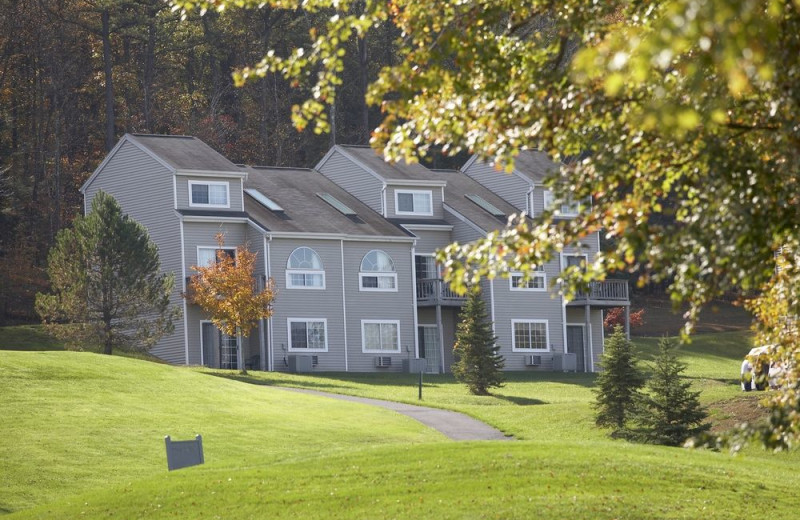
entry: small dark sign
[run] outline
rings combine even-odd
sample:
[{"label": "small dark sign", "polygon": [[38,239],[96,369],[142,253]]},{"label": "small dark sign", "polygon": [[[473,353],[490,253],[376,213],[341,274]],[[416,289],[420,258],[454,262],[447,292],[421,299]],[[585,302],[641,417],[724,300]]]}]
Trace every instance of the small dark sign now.
[{"label": "small dark sign", "polygon": [[170,471],[196,465],[203,464],[204,460],[201,435],[196,435],[195,440],[183,441],[172,441],[169,435],[165,437],[168,470]]}]

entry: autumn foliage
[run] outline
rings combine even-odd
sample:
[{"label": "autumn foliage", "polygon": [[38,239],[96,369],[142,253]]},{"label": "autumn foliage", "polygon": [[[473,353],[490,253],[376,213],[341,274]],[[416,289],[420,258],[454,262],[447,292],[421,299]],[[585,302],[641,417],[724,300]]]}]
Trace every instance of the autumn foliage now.
[{"label": "autumn foliage", "polygon": [[[611,331],[617,326],[625,326],[625,316],[624,307],[616,307],[609,310],[605,313],[604,324],[604,329]],[[636,327],[644,324],[644,320],[643,318],[645,311],[644,309],[640,309],[639,311],[631,312],[629,318],[631,327]]]},{"label": "autumn foliage", "polygon": [[[248,336],[259,320],[269,318],[272,313],[272,304],[275,294],[274,284],[271,279],[265,281],[263,289],[253,275],[257,254],[250,251],[245,247],[237,247],[235,258],[228,255],[223,248],[224,244],[224,235],[220,232],[216,237],[219,246],[215,262],[207,266],[192,266],[197,273],[193,275],[185,297],[209,313],[211,322],[224,333],[231,336]],[[238,352],[239,367],[243,368],[240,343]]]}]

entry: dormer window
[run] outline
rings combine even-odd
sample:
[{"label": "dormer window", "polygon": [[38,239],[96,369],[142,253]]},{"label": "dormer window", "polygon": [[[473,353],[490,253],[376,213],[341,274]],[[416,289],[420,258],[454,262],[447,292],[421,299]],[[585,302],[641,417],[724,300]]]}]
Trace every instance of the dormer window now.
[{"label": "dormer window", "polygon": [[397,291],[397,275],[393,261],[390,256],[381,250],[372,250],[364,256],[361,265],[361,272],[359,273],[360,287],[361,291]]},{"label": "dormer window", "polygon": [[287,262],[286,281],[287,288],[302,289],[325,289],[325,274],[323,265],[319,256],[314,250],[308,247],[299,247],[292,252]]},{"label": "dormer window", "polygon": [[203,207],[211,207],[230,208],[229,195],[229,182],[197,181],[189,181],[189,186],[190,206]]},{"label": "dormer window", "polygon": [[408,215],[429,216],[433,216],[432,201],[432,191],[426,190],[395,190],[395,197],[396,213],[399,215]]},{"label": "dormer window", "polygon": [[[580,202],[569,201],[563,204],[558,208],[556,208],[556,216],[567,217],[573,217],[578,216],[580,209]],[[547,210],[553,209],[555,196],[551,190],[544,190],[543,195],[544,208]]]}]

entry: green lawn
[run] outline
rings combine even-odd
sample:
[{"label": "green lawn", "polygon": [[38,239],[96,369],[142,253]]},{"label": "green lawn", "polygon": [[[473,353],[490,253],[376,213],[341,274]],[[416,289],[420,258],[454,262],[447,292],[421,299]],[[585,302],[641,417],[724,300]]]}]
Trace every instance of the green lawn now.
[{"label": "green lawn", "polygon": [[[591,424],[592,375],[539,373],[509,374],[508,384],[491,397],[474,397],[448,376],[425,377],[423,404],[461,410],[497,426],[524,441],[454,443],[410,420],[378,408],[283,391],[269,386],[286,385],[417,403],[416,377],[402,374],[358,374],[296,375],[252,372],[246,379],[230,372],[166,366],[137,360],[73,352],[1,352],[0,357],[0,461],[0,507],[16,518],[129,518],[134,517],[233,518],[728,518],[750,507],[764,515],[791,518],[796,514],[795,495],[800,479],[797,453],[770,455],[753,448],[740,455],[638,445],[612,440]],[[741,399],[737,381],[740,356],[749,349],[749,337],[739,334],[698,337],[683,353],[705,402],[713,407]],[[167,473],[162,437],[188,438],[202,432],[207,460],[205,465]],[[651,357],[656,340],[641,341],[644,357]]]},{"label": "green lawn", "polygon": [[64,350],[63,343],[45,333],[42,325],[19,325],[15,326],[0,327],[0,350],[35,351],[41,351]]}]

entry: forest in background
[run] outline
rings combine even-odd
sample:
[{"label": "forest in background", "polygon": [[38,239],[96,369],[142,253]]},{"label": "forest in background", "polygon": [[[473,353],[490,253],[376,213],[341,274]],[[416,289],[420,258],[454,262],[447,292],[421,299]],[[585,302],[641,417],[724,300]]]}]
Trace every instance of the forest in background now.
[{"label": "forest in background", "polygon": [[195,135],[236,163],[312,167],[333,144],[367,144],[380,112],[364,103],[364,92],[382,66],[393,64],[396,29],[389,24],[363,39],[354,38],[348,45],[344,77],[331,118],[336,130],[330,135],[317,135],[312,130],[296,131],[290,121],[291,107],[311,95],[306,85],[289,83],[279,75],[270,74],[241,88],[233,87],[232,70],[258,61],[270,47],[281,53],[309,43],[309,29],[321,25],[330,14],[266,9],[192,15],[182,21],[165,0],[0,0],[0,211],[0,325],[34,320],[33,296],[48,286],[44,268],[55,234],[83,210],[79,188],[124,133],[146,133]]}]

